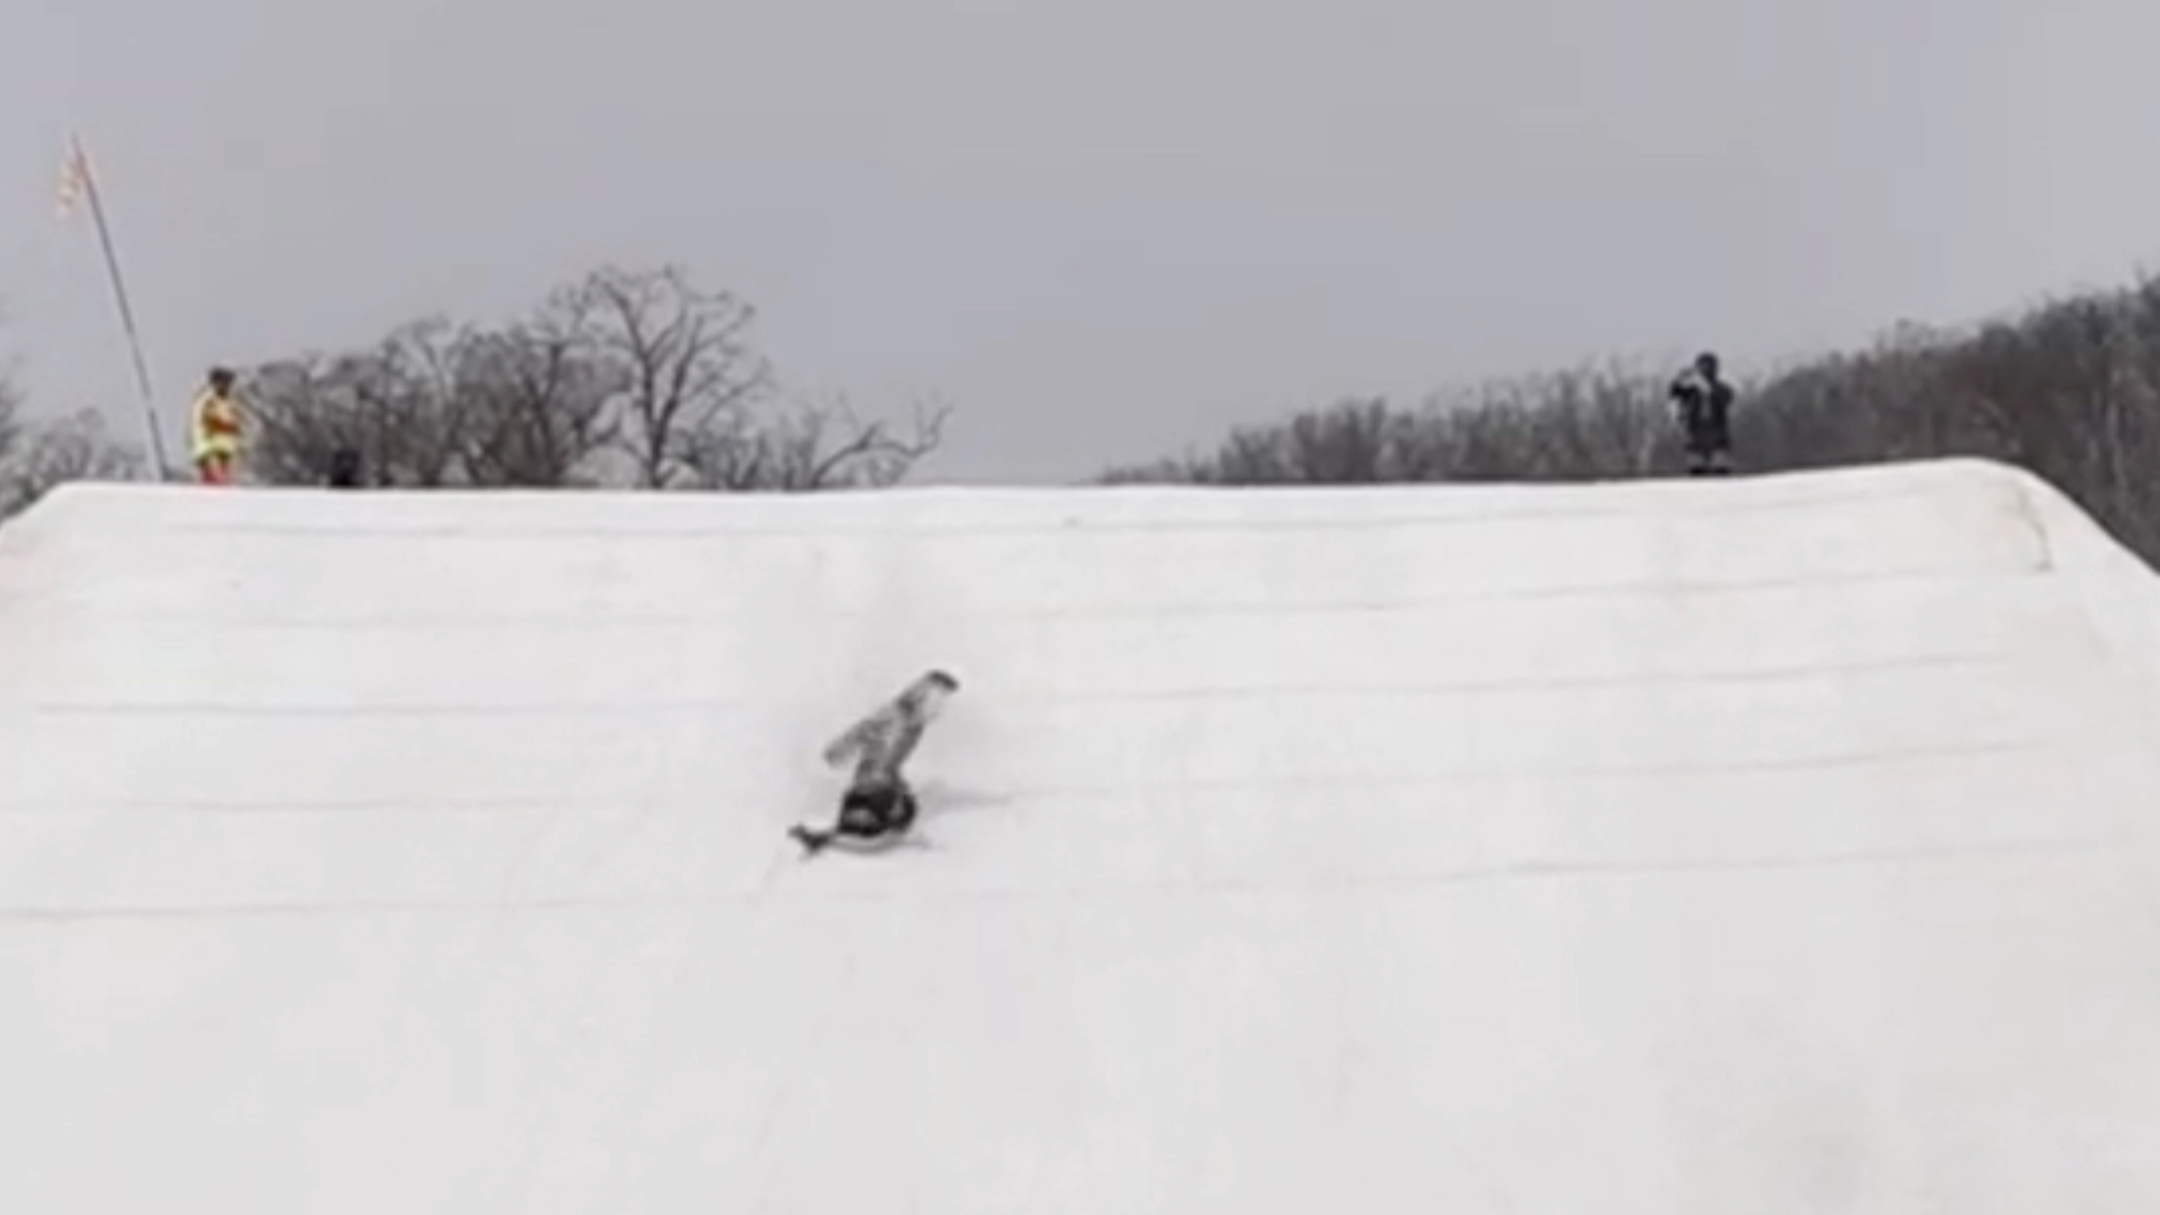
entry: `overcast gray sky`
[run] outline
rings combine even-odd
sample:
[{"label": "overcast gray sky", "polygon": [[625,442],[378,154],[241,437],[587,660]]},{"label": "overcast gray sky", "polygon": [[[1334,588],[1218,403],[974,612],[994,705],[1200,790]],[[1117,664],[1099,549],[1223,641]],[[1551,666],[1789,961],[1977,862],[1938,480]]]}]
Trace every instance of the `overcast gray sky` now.
[{"label": "overcast gray sky", "polygon": [[132,422],[136,396],[90,225],[54,217],[54,188],[68,130],[80,128],[98,165],[170,430],[204,365],[370,341],[396,323],[435,311],[499,320],[597,263],[678,261],[757,305],[762,346],[796,387],[847,391],[867,410],[939,394],[958,408],[949,446],[920,476],[966,482],[1080,479],[1110,462],[1153,458],[1345,393],[1384,392],[1405,400],[1448,382],[1614,354],[1676,356],[1711,345],[1744,362],[1863,341],[1898,318],[1957,321],[2132,274],[2160,244],[2159,7],[2148,0],[982,0],[190,0],[6,0],[0,30],[0,339],[44,409],[102,405]]}]

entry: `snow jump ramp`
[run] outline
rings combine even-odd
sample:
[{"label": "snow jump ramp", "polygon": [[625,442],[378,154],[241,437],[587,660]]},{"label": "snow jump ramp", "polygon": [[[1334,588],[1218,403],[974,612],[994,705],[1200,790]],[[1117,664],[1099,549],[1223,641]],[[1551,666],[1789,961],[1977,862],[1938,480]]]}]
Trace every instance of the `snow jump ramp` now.
[{"label": "snow jump ramp", "polygon": [[[1956,462],[1723,482],[1231,492],[1188,489],[935,490],[793,498],[68,488],[0,531],[0,1210],[15,1215],[754,1215],[768,1213],[1356,1215],[2153,1215],[2160,1199],[2160,583],[2045,484],[1997,465]],[[855,715],[931,664],[964,682],[919,756],[924,846],[802,861],[783,830],[829,813],[837,786],[816,751]]]}]

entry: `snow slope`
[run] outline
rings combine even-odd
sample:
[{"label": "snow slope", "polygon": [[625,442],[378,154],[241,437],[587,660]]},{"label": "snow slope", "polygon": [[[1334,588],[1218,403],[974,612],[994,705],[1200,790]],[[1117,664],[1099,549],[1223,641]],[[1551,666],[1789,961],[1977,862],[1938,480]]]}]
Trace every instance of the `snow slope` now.
[{"label": "snow slope", "polygon": [[[1806,1212],[2146,1215],[2160,1209],[2160,583],[2045,485],[1991,464],[1946,463],[1715,483],[1285,491],[956,490],[794,498],[247,492],[71,487],[0,532],[0,1212],[249,1215],[938,1214],[1759,1215]],[[785,825],[827,813],[837,786],[817,747],[926,665],[949,666],[965,686],[919,757],[929,846],[877,857],[796,858]]]}]

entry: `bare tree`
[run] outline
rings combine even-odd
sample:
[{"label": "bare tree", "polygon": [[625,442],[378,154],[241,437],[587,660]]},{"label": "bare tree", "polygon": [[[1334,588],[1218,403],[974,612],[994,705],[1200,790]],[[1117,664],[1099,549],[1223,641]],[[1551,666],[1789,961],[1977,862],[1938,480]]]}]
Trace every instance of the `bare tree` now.
[{"label": "bare tree", "polygon": [[0,366],[0,520],[25,510],[59,484],[78,480],[131,478],[140,475],[144,463],[135,452],[110,437],[105,419],[92,409],[55,419],[37,420],[25,416],[25,395],[8,367]]},{"label": "bare tree", "polygon": [[1105,483],[1186,481],[1230,485],[1388,483],[1452,480],[1564,480],[1643,475],[1674,460],[1675,450],[1663,404],[1662,380],[1611,366],[1484,382],[1433,393],[1415,413],[1396,409],[1380,398],[1352,399],[1296,415],[1281,425],[1241,427],[1232,431],[1213,453],[1114,469],[1099,478]]},{"label": "bare tree", "polygon": [[524,323],[488,332],[435,317],[399,327],[371,349],[333,355],[311,355],[263,365],[249,374],[244,394],[254,431],[248,461],[257,478],[281,484],[321,484],[339,452],[355,453],[378,481],[424,487],[464,484],[542,486],[566,485],[611,436],[602,417],[616,378],[593,352],[575,301],[557,301]]},{"label": "bare tree", "polygon": [[58,485],[73,481],[135,479],[143,473],[144,461],[136,450],[111,438],[104,417],[94,410],[83,410],[61,418],[20,426],[9,449],[0,452],[0,517],[28,508]]},{"label": "bare tree", "polygon": [[556,296],[531,319],[501,331],[476,335],[463,348],[457,379],[468,425],[464,463],[468,479],[475,485],[503,487],[564,487],[582,483],[595,456],[614,442],[618,433],[608,420],[608,404],[622,388],[621,368],[597,354],[592,336],[590,302],[575,294]]},{"label": "bare tree", "polygon": [[0,461],[5,461],[21,437],[21,413],[24,402],[24,395],[14,376],[12,366],[0,365]]},{"label": "bare tree", "polygon": [[698,288],[683,272],[604,270],[556,290],[529,316],[506,326],[483,328],[433,318],[403,326],[366,350],[281,360],[253,369],[244,388],[255,431],[250,462],[259,478],[281,483],[321,483],[341,452],[396,484],[543,487],[629,483],[643,488],[819,490],[895,484],[940,443],[949,408],[918,409],[911,426],[859,419],[843,399],[816,406],[775,400],[771,369],[746,341],[752,310],[731,294]]},{"label": "bare tree", "polygon": [[20,412],[22,403],[22,395],[11,378],[0,372],[0,461],[5,461],[14,449],[21,436]]},{"label": "bare tree", "polygon": [[589,317],[592,339],[600,355],[620,365],[623,382],[619,399],[619,440],[633,460],[637,482],[646,488],[665,488],[692,470],[693,449],[713,435],[740,431],[747,406],[772,383],[769,365],[751,349],[746,337],[755,311],[729,292],[700,289],[677,267],[650,271],[600,269],[567,293]]},{"label": "bare tree", "polygon": [[[1989,457],[2020,464],[2061,487],[2134,550],[2160,561],[2160,275],[2147,275],[2130,288],[2053,301],[1960,332],[1899,323],[1869,349],[1805,361],[1741,385],[1732,424],[1744,468],[1756,472],[1956,455]],[[1275,426],[1237,428],[1211,454],[1112,470],[1102,481],[1184,481],[1227,484],[1412,480],[1538,480],[1655,475],[1675,471],[1677,453],[1660,378],[1609,368],[1495,381],[1436,393],[1417,414],[1392,411],[1378,401],[1347,402],[1301,413]]]},{"label": "bare tree", "polygon": [[246,460],[251,477],[272,484],[310,484],[321,480],[332,454],[343,447],[361,448],[369,428],[364,383],[379,373],[372,356],[364,353],[332,356],[312,354],[261,365],[248,371],[239,392],[245,403],[249,437]]},{"label": "bare tree", "polygon": [[2124,333],[2118,350],[2122,366],[2125,415],[2120,449],[2129,482],[2121,507],[2126,517],[2116,526],[2127,542],[2141,552],[2160,560],[2160,276],[2145,275],[2121,299]]},{"label": "bare tree", "polygon": [[1490,415],[1482,421],[1488,434],[1505,418],[1521,430],[1523,475],[1536,480],[1577,480],[1647,474],[1657,467],[1669,444],[1670,423],[1655,380],[1614,369],[1580,368],[1491,385],[1480,402]]},{"label": "bare tree", "polygon": [[1326,411],[1303,415],[1291,421],[1283,460],[1292,479],[1303,482],[1322,483],[1375,482],[1391,478],[1390,419],[1384,400],[1343,402]]},{"label": "bare tree", "polygon": [[357,388],[369,409],[369,423],[361,442],[351,447],[380,481],[433,488],[461,479],[473,423],[472,395],[461,377],[476,338],[471,327],[436,317],[405,325],[392,332],[377,349],[375,371]]},{"label": "bare tree", "polygon": [[950,407],[918,407],[906,434],[895,434],[883,421],[862,422],[843,399],[821,406],[804,404],[772,418],[760,418],[741,410],[724,411],[685,438],[681,455],[685,485],[698,489],[741,491],[775,490],[801,492],[890,486],[902,480],[917,462],[939,445]]}]

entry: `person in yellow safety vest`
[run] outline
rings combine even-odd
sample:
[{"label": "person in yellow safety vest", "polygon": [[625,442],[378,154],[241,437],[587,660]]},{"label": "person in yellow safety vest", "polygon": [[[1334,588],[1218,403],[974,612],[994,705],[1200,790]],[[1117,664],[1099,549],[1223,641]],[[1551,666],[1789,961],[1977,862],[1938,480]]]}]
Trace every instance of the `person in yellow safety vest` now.
[{"label": "person in yellow safety vest", "polygon": [[231,370],[218,366],[209,372],[205,389],[196,397],[192,412],[192,454],[201,484],[231,485],[240,449],[241,415],[233,391],[235,376]]}]

